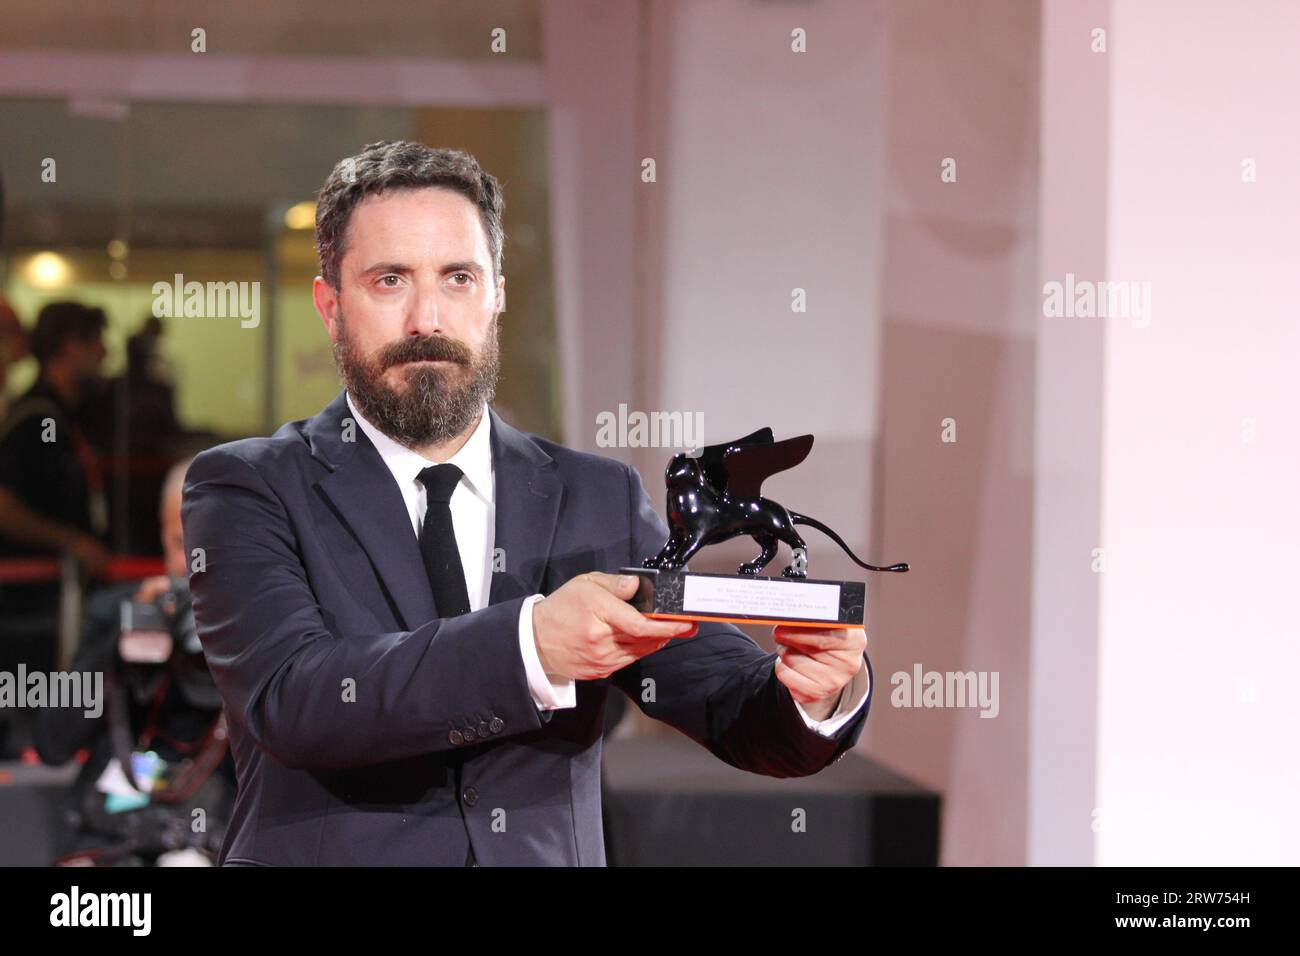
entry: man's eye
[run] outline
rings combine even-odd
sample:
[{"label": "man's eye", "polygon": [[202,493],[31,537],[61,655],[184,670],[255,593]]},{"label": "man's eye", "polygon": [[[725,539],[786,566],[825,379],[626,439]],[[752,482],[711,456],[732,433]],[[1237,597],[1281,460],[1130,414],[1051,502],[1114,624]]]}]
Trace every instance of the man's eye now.
[{"label": "man's eye", "polygon": [[[472,281],[473,279],[472,275],[464,272],[459,272],[453,275],[453,279],[464,277],[467,281]],[[464,282],[459,284],[465,284]]]},{"label": "man's eye", "polygon": [[400,277],[394,274],[389,274],[381,277],[379,281],[382,286],[389,288],[393,288],[400,283]]}]

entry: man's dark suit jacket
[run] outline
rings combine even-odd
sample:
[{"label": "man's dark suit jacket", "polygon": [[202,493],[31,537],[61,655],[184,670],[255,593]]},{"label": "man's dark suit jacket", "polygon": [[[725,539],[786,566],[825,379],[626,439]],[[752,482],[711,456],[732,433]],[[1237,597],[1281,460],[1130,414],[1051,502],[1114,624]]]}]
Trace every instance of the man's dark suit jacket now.
[{"label": "man's dark suit jacket", "polygon": [[602,680],[576,682],[577,707],[539,713],[529,690],[518,644],[518,617],[526,595],[551,592],[576,575],[634,565],[659,550],[669,534],[634,469],[614,460],[576,451],[512,428],[489,408],[496,494],[495,547],[503,550],[506,566],[492,575],[489,607],[461,616],[439,620],[407,508],[386,464],[351,416],[343,392],[319,415],[281,427],[274,436],[224,444],[200,454],[187,471],[183,503],[185,549],[204,563],[190,578],[203,647],[225,704],[240,787],[220,862],[280,865],[464,865],[470,848],[483,865],[604,865],[600,783],[602,721],[610,685],[627,694],[648,716],[667,722],[737,768],[778,777],[814,774],[853,746],[864,727],[867,705],[831,739],[808,728],[774,671],[775,658],[730,624],[702,624],[694,638],[679,639]]}]

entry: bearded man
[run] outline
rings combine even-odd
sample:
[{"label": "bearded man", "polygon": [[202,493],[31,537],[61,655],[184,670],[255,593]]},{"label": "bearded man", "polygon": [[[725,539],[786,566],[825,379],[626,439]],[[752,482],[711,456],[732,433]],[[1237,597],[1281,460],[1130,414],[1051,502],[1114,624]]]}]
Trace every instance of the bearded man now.
[{"label": "bearded man", "polygon": [[315,305],[331,338],[345,390],[314,418],[284,425],[273,437],[232,442],[200,454],[188,471],[183,508],[185,548],[196,559],[190,581],[200,639],[227,711],[240,789],[220,861],[230,865],[605,865],[600,790],[601,733],[608,694],[618,691],[735,767],[772,776],[812,775],[846,752],[861,735],[872,689],[862,629],[781,631],[781,654],[767,653],[734,626],[649,620],[627,603],[636,582],[608,572],[656,553],[668,535],[634,468],[515,430],[491,408],[499,364],[498,325],[504,301],[502,195],[499,183],[465,152],[383,141],[339,162],[319,193],[316,228],[321,271],[313,286]]}]

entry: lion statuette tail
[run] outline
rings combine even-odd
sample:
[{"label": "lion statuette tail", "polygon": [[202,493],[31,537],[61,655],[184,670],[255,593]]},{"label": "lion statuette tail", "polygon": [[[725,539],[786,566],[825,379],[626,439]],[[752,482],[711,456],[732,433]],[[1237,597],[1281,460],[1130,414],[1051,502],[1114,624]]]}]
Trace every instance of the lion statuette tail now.
[{"label": "lion statuette tail", "polygon": [[794,524],[801,524],[814,527],[829,537],[839,545],[854,563],[865,569],[882,572],[907,572],[910,566],[906,563],[896,563],[886,567],[880,567],[869,564],[860,560],[838,534],[832,529],[814,518],[792,511],[788,511]]}]

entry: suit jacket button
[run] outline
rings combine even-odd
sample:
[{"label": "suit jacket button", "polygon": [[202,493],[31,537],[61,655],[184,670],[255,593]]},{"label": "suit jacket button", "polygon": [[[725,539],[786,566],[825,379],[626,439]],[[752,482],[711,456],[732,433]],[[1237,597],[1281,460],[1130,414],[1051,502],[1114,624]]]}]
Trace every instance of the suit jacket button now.
[{"label": "suit jacket button", "polygon": [[493,717],[489,724],[489,729],[492,734],[500,733],[504,726],[504,721],[498,717]]},{"label": "suit jacket button", "polygon": [[471,786],[464,791],[463,796],[464,801],[467,805],[472,807],[476,804],[478,797],[478,792],[475,787]]},{"label": "suit jacket button", "polygon": [[472,726],[468,726],[463,729],[463,736],[465,741],[469,742],[475,740],[475,731]]},{"label": "suit jacket button", "polygon": [[463,735],[457,730],[452,729],[449,734],[448,738],[450,743],[455,746],[461,745],[464,741]]},{"label": "suit jacket button", "polygon": [[486,738],[490,733],[489,724],[485,721],[481,721],[478,725],[477,730],[477,734],[479,738]]}]

